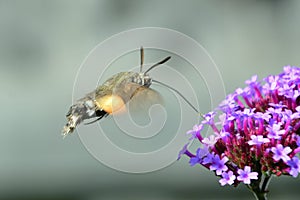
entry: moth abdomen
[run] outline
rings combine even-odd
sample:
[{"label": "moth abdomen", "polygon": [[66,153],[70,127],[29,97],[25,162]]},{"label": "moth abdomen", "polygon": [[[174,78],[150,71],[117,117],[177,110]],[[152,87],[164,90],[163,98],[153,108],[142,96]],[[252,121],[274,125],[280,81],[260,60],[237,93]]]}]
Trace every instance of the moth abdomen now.
[{"label": "moth abdomen", "polygon": [[88,96],[84,98],[79,100],[73,105],[69,108],[69,110],[66,115],[67,119],[67,122],[65,126],[63,127],[62,134],[64,136],[68,134],[73,132],[77,125],[79,124],[86,119],[88,119],[96,117],[95,107],[96,107],[94,102],[91,98],[91,97]]}]

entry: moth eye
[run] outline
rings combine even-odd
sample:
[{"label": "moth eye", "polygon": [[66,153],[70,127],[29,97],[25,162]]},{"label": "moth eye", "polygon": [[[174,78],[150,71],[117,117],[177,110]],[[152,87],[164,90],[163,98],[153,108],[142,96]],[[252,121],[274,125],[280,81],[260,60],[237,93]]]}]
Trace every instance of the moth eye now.
[{"label": "moth eye", "polygon": [[106,95],[97,99],[96,98],[96,103],[97,107],[101,109],[107,113],[110,114],[114,114],[125,111],[125,104],[123,100],[120,96],[116,95]]}]

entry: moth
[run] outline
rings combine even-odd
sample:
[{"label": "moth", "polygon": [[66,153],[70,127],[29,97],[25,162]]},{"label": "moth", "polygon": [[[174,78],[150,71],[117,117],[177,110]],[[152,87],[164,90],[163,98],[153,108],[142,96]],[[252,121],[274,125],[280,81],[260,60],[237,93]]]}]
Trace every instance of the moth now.
[{"label": "moth", "polygon": [[151,84],[155,82],[169,88],[178,94],[197,112],[197,110],[180,92],[173,88],[163,83],[158,81],[151,78],[148,73],[154,68],[165,63],[172,57],[170,56],[167,57],[153,65],[143,72],[144,54],[143,46],[140,49],[140,68],[139,72],[121,72],[114,75],[107,80],[93,91],[89,93],[82,98],[75,102],[70,108],[66,115],[67,122],[62,131],[62,135],[65,136],[73,132],[77,126],[85,120],[94,119],[94,120],[85,124],[90,124],[95,122],[107,116],[121,113],[126,111],[126,104],[134,99],[138,99],[139,101],[144,101],[139,99],[139,96],[151,96],[156,95],[159,97],[158,93],[150,88]]}]

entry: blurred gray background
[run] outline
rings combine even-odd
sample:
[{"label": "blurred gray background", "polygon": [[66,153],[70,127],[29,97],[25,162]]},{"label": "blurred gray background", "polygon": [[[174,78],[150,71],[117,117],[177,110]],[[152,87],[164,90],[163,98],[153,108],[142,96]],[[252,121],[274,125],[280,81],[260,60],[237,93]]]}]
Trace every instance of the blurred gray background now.
[{"label": "blurred gray background", "polygon": [[[119,172],[106,167],[93,158],[83,146],[77,133],[63,140],[60,134],[61,129],[65,122],[64,116],[71,102],[73,85],[78,68],[88,53],[95,45],[116,33],[133,28],[152,26],[170,28],[188,35],[204,46],[217,64],[224,80],[227,94],[237,87],[243,87],[245,80],[255,74],[262,78],[269,74],[278,74],[284,65],[300,65],[299,47],[300,43],[300,0],[281,0],[241,1],[236,0],[176,1],[167,0],[159,1],[108,0],[104,1],[46,1],[0,1],[0,69],[1,107],[0,172],[0,199],[78,199],[83,200],[106,199],[165,199],[238,199],[242,198],[253,199],[251,195],[242,185],[237,188],[221,187],[213,174],[200,167],[189,167],[187,157],[162,170],[146,174],[128,174]],[[281,177],[272,179],[270,199],[299,199],[299,180],[288,177]],[[207,107],[205,102],[200,107]]]}]

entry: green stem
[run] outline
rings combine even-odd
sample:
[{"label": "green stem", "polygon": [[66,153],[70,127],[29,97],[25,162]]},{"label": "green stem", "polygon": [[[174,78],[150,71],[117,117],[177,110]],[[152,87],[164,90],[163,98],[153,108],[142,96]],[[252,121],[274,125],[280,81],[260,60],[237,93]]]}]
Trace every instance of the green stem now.
[{"label": "green stem", "polygon": [[267,193],[265,192],[256,191],[252,190],[253,193],[256,199],[257,200],[267,200]]},{"label": "green stem", "polygon": [[252,182],[251,184],[247,186],[252,192],[257,200],[267,200],[267,196],[268,190],[267,188],[271,179],[271,176],[267,175],[264,178],[263,182],[261,185],[261,178],[257,180]]}]

